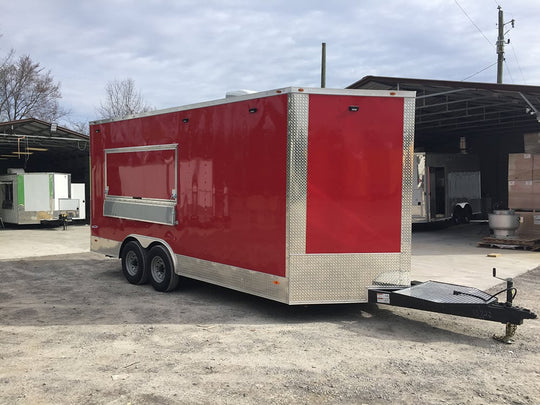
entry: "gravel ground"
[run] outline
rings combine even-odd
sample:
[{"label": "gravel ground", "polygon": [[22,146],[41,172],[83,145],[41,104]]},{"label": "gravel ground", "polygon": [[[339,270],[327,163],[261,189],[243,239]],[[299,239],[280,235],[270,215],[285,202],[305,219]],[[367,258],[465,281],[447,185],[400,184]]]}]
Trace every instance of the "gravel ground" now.
[{"label": "gravel ground", "polygon": [[[365,304],[292,307],[200,282],[185,279],[180,290],[167,294],[157,293],[149,286],[132,286],[123,279],[119,261],[91,253],[74,254],[1,261],[2,285],[0,292],[0,404],[240,404],[265,403],[324,404],[328,403],[363,404],[411,403],[420,404],[540,404],[540,324],[538,320],[527,321],[519,327],[514,345],[503,345],[490,337],[503,332],[502,324],[418,311]],[[540,267],[514,279],[519,291],[515,303],[538,312],[540,299]]]}]

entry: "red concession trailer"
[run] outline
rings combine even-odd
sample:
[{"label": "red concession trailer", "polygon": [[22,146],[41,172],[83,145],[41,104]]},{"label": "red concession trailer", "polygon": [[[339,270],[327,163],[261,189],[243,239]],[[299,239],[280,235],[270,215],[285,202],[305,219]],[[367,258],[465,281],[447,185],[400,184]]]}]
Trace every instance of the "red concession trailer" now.
[{"label": "red concession trailer", "polygon": [[[374,302],[507,323],[505,341],[510,341],[517,325],[537,315],[526,309],[511,306],[515,291],[511,279],[507,279],[507,288],[494,295],[469,287],[433,282],[411,284],[411,215],[415,97],[413,92],[319,89],[290,87],[122,118],[91,123],[91,250],[122,259],[122,271],[129,283],[142,284],[149,281],[157,291],[170,291],[176,287],[182,275],[289,304]],[[507,303],[498,302],[496,295],[507,292]]]},{"label": "red concession trailer", "polygon": [[201,280],[290,304],[364,302],[368,299],[367,287],[379,282],[397,287],[410,284],[412,166],[415,98],[413,92],[315,89],[292,87],[142,114],[138,116],[91,123],[92,234],[90,250],[121,258],[123,271],[128,281],[138,284],[149,280],[158,291],[169,291],[177,285],[179,275]]}]

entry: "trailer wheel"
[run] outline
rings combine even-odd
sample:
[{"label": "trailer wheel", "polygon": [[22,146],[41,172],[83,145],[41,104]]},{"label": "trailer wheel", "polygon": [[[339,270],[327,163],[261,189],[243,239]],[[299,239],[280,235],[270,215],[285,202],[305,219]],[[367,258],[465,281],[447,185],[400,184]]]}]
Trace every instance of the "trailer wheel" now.
[{"label": "trailer wheel", "polygon": [[463,210],[463,214],[462,221],[464,223],[470,223],[470,222],[472,218],[472,210],[470,205],[466,205]]},{"label": "trailer wheel", "polygon": [[173,290],[178,286],[179,276],[174,272],[174,268],[172,260],[166,248],[161,245],[156,245],[149,250],[148,257],[148,265],[151,283],[155,290],[162,292],[168,292]]},{"label": "trailer wheel", "polygon": [[147,269],[145,251],[139,243],[135,241],[128,241],[121,251],[122,270],[125,277],[131,284],[139,285],[148,282],[149,273]]},{"label": "trailer wheel", "polygon": [[463,214],[463,210],[460,206],[456,206],[453,211],[452,220],[455,224],[459,224],[462,223]]}]

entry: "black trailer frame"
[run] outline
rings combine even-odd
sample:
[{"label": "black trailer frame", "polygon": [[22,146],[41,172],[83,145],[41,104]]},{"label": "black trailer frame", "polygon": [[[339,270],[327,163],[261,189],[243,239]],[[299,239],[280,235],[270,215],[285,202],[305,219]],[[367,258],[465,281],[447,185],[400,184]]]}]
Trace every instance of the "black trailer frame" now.
[{"label": "black trailer frame", "polygon": [[[522,324],[524,319],[534,319],[538,316],[531,310],[511,305],[517,291],[511,279],[506,279],[506,288],[493,295],[475,288],[452,284],[433,281],[429,281],[421,283],[415,283],[407,288],[375,286],[368,289],[368,302],[372,303],[389,305],[472,318],[503,323],[507,324],[505,336],[495,338],[506,343],[511,343],[517,326]],[[506,302],[499,302],[497,296],[506,292]],[[496,278],[496,272],[494,268],[492,273]]]}]

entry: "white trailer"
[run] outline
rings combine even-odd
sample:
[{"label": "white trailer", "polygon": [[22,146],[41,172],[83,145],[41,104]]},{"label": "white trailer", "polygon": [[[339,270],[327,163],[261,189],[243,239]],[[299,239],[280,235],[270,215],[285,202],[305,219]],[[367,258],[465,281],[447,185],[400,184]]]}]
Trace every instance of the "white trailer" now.
[{"label": "white trailer", "polygon": [[83,183],[71,183],[71,199],[78,201],[77,210],[77,215],[72,218],[75,220],[86,220],[86,195],[85,197],[86,189],[86,185]]},{"label": "white trailer", "polygon": [[481,213],[482,202],[481,197],[481,177],[478,159],[475,155],[465,154],[448,154],[419,152],[414,154],[413,178],[412,215],[413,223],[424,223],[452,219],[458,223],[468,223],[473,215]]},{"label": "white trailer", "polygon": [[0,175],[0,217],[5,223],[20,224],[39,224],[44,222],[61,220],[61,214],[70,219],[79,215],[80,209],[80,200],[71,198],[71,175],[63,173],[19,173]]}]

